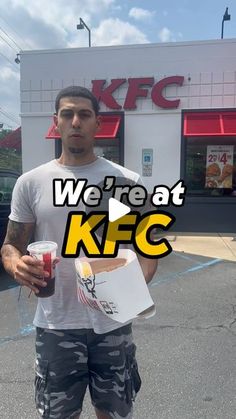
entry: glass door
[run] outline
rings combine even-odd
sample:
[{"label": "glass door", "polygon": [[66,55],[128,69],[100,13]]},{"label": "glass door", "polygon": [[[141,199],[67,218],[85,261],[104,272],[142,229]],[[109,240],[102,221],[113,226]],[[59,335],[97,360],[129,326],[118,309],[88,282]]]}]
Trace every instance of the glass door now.
[{"label": "glass door", "polygon": [[96,140],[94,148],[94,151],[97,156],[103,157],[109,160],[118,164],[121,164],[119,141],[119,137],[114,139],[100,139]]}]

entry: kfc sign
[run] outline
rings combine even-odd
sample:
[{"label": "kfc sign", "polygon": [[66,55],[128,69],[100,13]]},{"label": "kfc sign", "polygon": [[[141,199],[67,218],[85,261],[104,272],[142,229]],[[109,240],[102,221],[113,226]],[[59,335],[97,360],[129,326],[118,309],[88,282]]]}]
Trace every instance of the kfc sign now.
[{"label": "kfc sign", "polygon": [[[131,78],[127,79],[123,78],[119,79],[111,79],[110,84],[106,86],[106,80],[92,80],[92,93],[95,95],[99,102],[103,102],[108,108],[115,110],[125,109],[126,110],[132,110],[137,108],[136,101],[139,97],[146,98],[149,90],[151,90],[151,98],[154,104],[163,109],[169,109],[178,108],[181,99],[170,100],[164,97],[163,90],[170,85],[175,84],[183,86],[184,76],[173,76],[171,77],[166,77],[155,83],[154,77],[136,78]],[[112,93],[128,81],[128,85],[126,97],[123,106],[117,102]]]}]

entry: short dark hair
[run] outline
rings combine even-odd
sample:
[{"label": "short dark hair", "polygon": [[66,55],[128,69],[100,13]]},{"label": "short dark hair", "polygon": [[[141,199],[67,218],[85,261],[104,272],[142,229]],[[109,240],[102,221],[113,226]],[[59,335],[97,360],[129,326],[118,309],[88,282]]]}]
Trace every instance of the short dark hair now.
[{"label": "short dark hair", "polygon": [[55,101],[55,108],[56,114],[58,113],[59,109],[60,99],[64,97],[82,97],[90,100],[92,104],[93,109],[96,115],[98,115],[99,110],[99,106],[98,102],[96,98],[87,88],[80,86],[69,86],[67,87],[62,89],[58,94]]}]

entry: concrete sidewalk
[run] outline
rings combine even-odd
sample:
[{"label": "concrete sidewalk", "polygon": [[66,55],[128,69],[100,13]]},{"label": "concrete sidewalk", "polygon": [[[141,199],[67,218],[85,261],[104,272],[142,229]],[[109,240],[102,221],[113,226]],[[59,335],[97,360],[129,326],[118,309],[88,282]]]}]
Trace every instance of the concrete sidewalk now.
[{"label": "concrete sidewalk", "polygon": [[175,235],[166,237],[170,244],[173,250],[177,252],[183,252],[194,255],[200,255],[206,257],[212,258],[216,258],[224,260],[236,262],[236,235],[223,235],[220,233],[209,235],[189,235],[181,233]]}]

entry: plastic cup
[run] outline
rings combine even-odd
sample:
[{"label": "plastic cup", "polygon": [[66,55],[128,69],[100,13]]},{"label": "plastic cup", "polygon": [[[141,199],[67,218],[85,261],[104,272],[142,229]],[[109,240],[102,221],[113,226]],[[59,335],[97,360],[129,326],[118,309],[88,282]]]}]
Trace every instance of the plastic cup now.
[{"label": "plastic cup", "polygon": [[55,263],[54,263],[56,256],[56,251],[58,247],[57,243],[50,241],[37,241],[39,242],[34,242],[28,245],[27,250],[31,256],[35,258],[44,262],[44,270],[49,273],[49,277],[41,277],[41,279],[48,283],[46,287],[40,287],[39,292],[35,296],[42,298],[48,297],[54,294],[55,290]]}]

